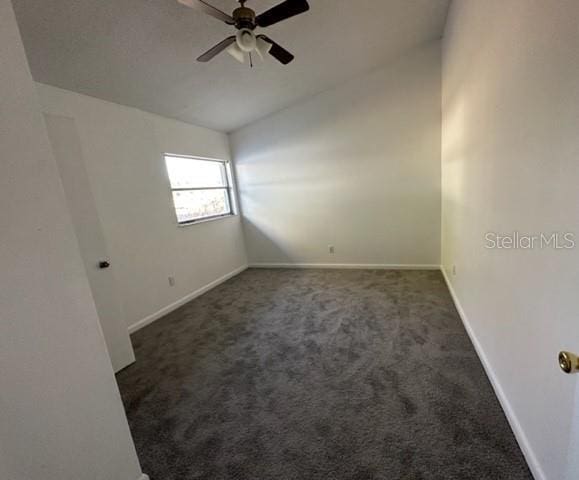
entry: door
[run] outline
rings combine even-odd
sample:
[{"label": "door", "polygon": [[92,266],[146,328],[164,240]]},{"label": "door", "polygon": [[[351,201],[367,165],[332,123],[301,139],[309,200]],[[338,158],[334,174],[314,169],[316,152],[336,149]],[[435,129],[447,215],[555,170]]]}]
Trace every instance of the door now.
[{"label": "door", "polygon": [[67,202],[99,318],[110,358],[115,372],[134,362],[135,358],[125,321],[121,304],[116,291],[114,275],[114,264],[110,265],[105,241],[82,155],[80,140],[75,123],[73,118],[56,115],[45,114],[45,120],[48,133],[61,178]]},{"label": "door", "polygon": [[[567,451],[567,464],[565,480],[575,480],[579,478],[579,382],[576,377],[579,377],[579,375],[573,375],[568,378],[569,382],[574,384],[575,388],[574,402],[573,403],[574,406],[572,411],[568,412],[571,425],[571,432],[569,442],[569,447]],[[579,367],[576,361],[575,368]],[[574,373],[578,373],[576,369]]]}]

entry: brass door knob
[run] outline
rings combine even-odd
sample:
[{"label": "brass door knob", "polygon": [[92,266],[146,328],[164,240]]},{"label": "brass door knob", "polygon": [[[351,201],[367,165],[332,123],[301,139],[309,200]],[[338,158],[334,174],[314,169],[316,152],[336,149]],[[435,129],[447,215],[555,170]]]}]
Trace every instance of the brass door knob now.
[{"label": "brass door knob", "polygon": [[578,373],[579,371],[579,357],[571,352],[561,351],[558,356],[559,365],[562,371],[567,374]]}]

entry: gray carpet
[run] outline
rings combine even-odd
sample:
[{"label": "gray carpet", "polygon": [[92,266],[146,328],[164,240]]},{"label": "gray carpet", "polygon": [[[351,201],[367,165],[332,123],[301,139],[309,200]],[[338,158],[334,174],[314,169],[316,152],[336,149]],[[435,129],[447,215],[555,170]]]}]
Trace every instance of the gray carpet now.
[{"label": "gray carpet", "polygon": [[439,271],[249,270],[133,335],[137,362],[118,374],[118,381],[142,467],[152,480],[439,480],[515,480],[532,478],[482,367],[457,314]]}]

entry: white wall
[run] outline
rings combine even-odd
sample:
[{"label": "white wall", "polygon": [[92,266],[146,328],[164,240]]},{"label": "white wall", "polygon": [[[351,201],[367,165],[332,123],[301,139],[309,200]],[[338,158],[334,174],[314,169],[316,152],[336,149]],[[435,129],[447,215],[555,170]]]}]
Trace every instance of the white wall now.
[{"label": "white wall", "polygon": [[[579,310],[579,250],[486,250],[484,237],[487,232],[540,234],[558,231],[579,233],[579,3],[575,0],[462,0],[453,3],[443,45],[443,262],[467,319],[537,478],[556,480],[579,478],[579,470],[565,472],[567,460],[579,454],[569,446],[573,420],[575,379],[559,373],[555,358],[559,349],[579,350],[578,314]],[[451,275],[452,265],[456,265],[456,277]]]},{"label": "white wall", "polygon": [[1,150],[0,173],[0,401],[0,477],[7,480],[137,480],[141,473],[102,335],[57,172],[10,2],[0,0],[0,140]]},{"label": "white wall", "polygon": [[[76,123],[88,175],[117,282],[117,290],[122,301],[128,327],[225,275],[244,266],[246,258],[239,216],[178,228],[162,153],[188,154],[230,160],[228,139],[225,134],[164,118],[126,107],[44,85],[38,84],[38,90],[44,112],[72,117]],[[169,287],[168,276],[175,276],[176,286]]]},{"label": "white wall", "polygon": [[[405,265],[439,265],[440,250],[440,46],[438,42],[413,51],[384,68],[351,81],[333,90],[325,92],[233,133],[231,139],[239,183],[247,247],[250,263]],[[335,245],[335,254],[329,255],[329,244]]]}]

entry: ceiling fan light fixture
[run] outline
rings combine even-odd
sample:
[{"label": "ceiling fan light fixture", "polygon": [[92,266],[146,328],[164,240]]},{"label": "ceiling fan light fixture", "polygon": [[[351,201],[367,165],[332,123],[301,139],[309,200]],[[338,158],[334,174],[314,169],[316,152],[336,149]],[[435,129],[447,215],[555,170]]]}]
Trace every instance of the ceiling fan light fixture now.
[{"label": "ceiling fan light fixture", "polygon": [[244,28],[239,30],[236,35],[236,42],[239,48],[244,52],[248,53],[253,51],[256,47],[256,37],[253,31]]},{"label": "ceiling fan light fixture", "polygon": [[234,58],[241,63],[245,63],[245,52],[241,50],[237,43],[233,43],[230,47],[228,47],[226,51]]},{"label": "ceiling fan light fixture", "polygon": [[272,44],[266,41],[262,38],[258,37],[256,40],[256,50],[258,54],[261,57],[262,61],[267,54],[268,54],[272,47]]}]

